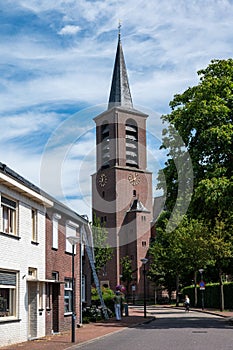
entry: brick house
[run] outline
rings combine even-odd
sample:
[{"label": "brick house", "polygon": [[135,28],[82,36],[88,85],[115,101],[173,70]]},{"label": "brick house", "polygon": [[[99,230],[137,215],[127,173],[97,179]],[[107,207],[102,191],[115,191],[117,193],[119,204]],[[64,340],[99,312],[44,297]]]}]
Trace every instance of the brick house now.
[{"label": "brick house", "polygon": [[47,210],[46,221],[46,277],[50,282],[46,283],[46,334],[56,333],[70,329],[72,313],[71,306],[72,276],[72,247],[67,238],[69,236],[79,236],[81,241],[76,245],[75,250],[74,264],[75,268],[75,286],[76,324],[82,323],[82,316],[81,309],[83,304],[90,304],[91,300],[91,272],[89,262],[86,255],[84,242],[82,238],[81,229],[81,225],[87,225],[86,219],[71,210],[59,202],[54,199],[54,206]]},{"label": "brick house", "polygon": [[0,200],[1,204],[0,221],[0,249],[1,253],[0,266],[0,345],[2,346],[44,336],[45,332],[45,230],[46,207],[53,207],[53,202],[41,194],[39,188],[27,181],[10,169],[5,164],[0,163]]},{"label": "brick house", "polygon": [[[0,265],[0,347],[41,337],[53,333],[69,329],[71,324],[72,264],[72,247],[66,237],[71,236],[80,236],[82,225],[87,225],[87,220],[47,194],[5,165],[0,162],[0,201],[1,205],[0,218],[0,250],[1,254]],[[81,311],[82,303],[90,304],[91,278],[90,266],[82,240],[76,245],[74,260],[75,301],[76,323],[82,323]]]}]

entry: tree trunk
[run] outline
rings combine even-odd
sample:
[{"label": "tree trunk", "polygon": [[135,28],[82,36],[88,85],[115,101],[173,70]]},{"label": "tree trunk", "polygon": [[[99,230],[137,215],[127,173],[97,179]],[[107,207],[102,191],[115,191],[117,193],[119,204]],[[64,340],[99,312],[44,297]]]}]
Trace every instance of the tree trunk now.
[{"label": "tree trunk", "polygon": [[195,285],[194,290],[194,306],[197,307],[197,300],[198,302],[197,295],[197,273],[195,270],[194,275],[194,287]]},{"label": "tree trunk", "polygon": [[179,276],[177,273],[176,280],[176,306],[179,306]]},{"label": "tree trunk", "polygon": [[219,275],[220,291],[220,311],[224,311],[224,292],[223,288],[222,275],[222,271],[223,270],[219,269]]}]

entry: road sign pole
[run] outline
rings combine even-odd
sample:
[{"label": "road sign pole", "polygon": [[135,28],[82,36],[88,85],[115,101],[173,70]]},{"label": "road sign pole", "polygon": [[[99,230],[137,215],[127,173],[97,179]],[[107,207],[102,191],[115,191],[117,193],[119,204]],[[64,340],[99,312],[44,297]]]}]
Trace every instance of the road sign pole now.
[{"label": "road sign pole", "polygon": [[202,294],[202,299],[201,297],[202,301],[202,310],[204,310],[204,289],[201,290]]}]

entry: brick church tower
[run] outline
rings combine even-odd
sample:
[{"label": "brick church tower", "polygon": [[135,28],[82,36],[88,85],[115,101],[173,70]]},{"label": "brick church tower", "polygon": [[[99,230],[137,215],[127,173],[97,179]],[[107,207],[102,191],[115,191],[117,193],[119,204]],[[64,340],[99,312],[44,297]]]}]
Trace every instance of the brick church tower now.
[{"label": "brick church tower", "polygon": [[108,284],[113,290],[121,281],[122,268],[120,263],[122,257],[127,256],[132,260],[133,283],[136,287],[135,296],[140,298],[143,294],[143,268],[141,259],[146,257],[149,246],[151,232],[152,210],[152,173],[147,170],[146,123],[147,115],[137,110],[133,106],[120,36],[119,32],[117,49],[113,73],[108,109],[95,118],[96,128],[96,157],[97,171],[92,177],[92,204],[93,212],[100,220],[108,232],[108,242],[114,249],[113,257],[99,275],[102,284]]}]

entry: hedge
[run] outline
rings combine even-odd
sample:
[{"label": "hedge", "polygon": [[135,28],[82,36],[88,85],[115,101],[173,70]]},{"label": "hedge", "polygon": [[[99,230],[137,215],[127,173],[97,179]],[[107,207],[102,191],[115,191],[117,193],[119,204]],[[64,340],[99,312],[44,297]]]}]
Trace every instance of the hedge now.
[{"label": "hedge", "polygon": [[[197,288],[198,289],[197,293],[198,299],[197,303],[197,307],[202,307],[202,292],[204,296],[204,307],[209,308],[215,308],[219,309],[220,307],[220,287],[219,283],[209,283],[211,284],[206,284],[205,289],[204,291],[200,291],[199,285]],[[224,299],[224,305],[225,309],[233,309],[233,282],[229,282],[227,283],[223,283]],[[194,306],[194,296],[195,290],[194,286],[190,286],[188,287],[184,287],[182,291],[183,296],[187,294],[188,296],[189,294],[190,302],[191,306]]]}]

